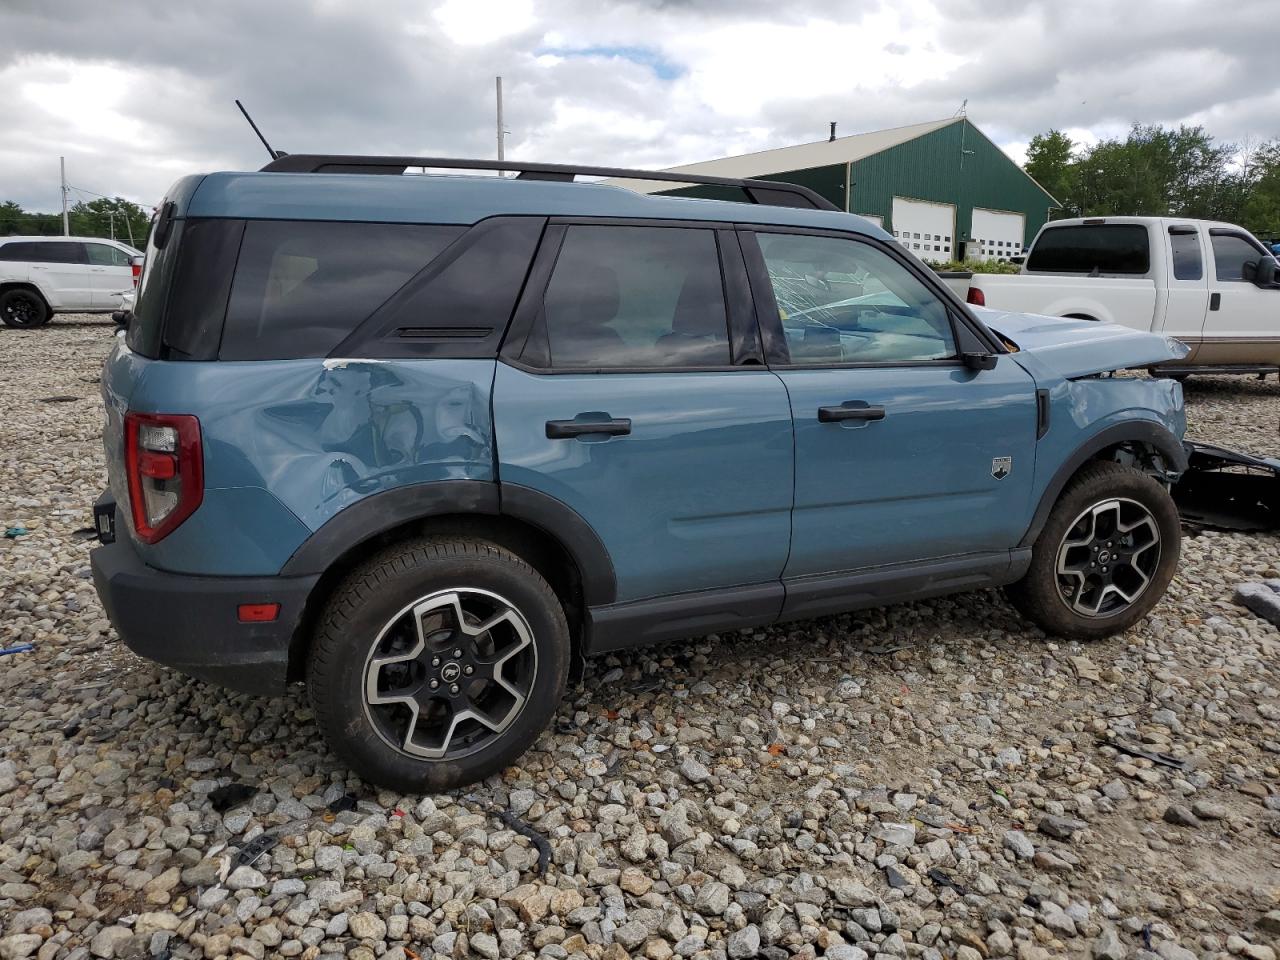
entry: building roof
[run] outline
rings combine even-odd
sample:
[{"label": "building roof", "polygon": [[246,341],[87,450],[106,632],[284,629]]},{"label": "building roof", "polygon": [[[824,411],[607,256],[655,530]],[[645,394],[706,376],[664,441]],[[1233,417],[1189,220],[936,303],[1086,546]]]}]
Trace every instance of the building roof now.
[{"label": "building roof", "polygon": [[[944,119],[802,144],[667,168],[668,172],[682,172],[739,178],[765,177],[776,173],[847,163],[865,158],[955,123],[963,122],[963,116]],[[628,180],[611,180],[605,182],[646,193],[650,193],[673,189],[669,183]]]}]

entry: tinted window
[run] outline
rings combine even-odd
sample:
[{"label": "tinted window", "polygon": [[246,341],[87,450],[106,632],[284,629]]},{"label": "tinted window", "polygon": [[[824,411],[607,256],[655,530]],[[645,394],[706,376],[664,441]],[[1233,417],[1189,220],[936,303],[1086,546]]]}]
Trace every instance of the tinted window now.
[{"label": "tinted window", "polygon": [[246,226],[231,290],[219,358],[233,360],[325,356],[400,287],[444,249],[457,233],[457,228],[420,225],[282,221],[250,221]]},{"label": "tinted window", "polygon": [[1149,270],[1149,242],[1146,227],[1133,224],[1097,224],[1057,227],[1044,230],[1034,244],[1026,265],[1028,271],[1067,273],[1144,274]]},{"label": "tinted window", "polygon": [[217,357],[230,290],[245,224],[244,220],[195,219],[185,221],[175,275],[165,312],[164,341],[174,359],[212,360]]},{"label": "tinted window", "polygon": [[953,358],[956,352],[947,308],[942,301],[902,263],[870,244],[837,238],[782,234],[757,234],[777,304],[792,363],[810,365],[868,362],[905,362]]},{"label": "tinted window", "polygon": [[95,265],[125,267],[130,266],[130,255],[124,251],[111,245],[98,243],[85,243],[90,264]]},{"label": "tinted window", "polygon": [[1174,233],[1172,227],[1169,233],[1175,280],[1200,280],[1203,276],[1203,269],[1199,233]]},{"label": "tinted window", "polygon": [[0,259],[7,261],[16,261],[54,263],[85,263],[84,244],[77,242],[39,241],[9,242],[0,247]]},{"label": "tinted window", "polygon": [[184,221],[170,220],[165,244],[161,247],[155,245],[157,219],[153,218],[146,249],[142,275],[138,286],[132,319],[127,328],[126,341],[131,350],[144,356],[155,357],[159,355],[165,303],[181,243]]},{"label": "tinted window", "polygon": [[701,229],[606,226],[569,226],[543,301],[545,352],[550,366],[559,368],[725,366],[731,364],[724,295],[714,231]]},{"label": "tinted window", "polygon": [[1247,262],[1257,262],[1263,255],[1261,251],[1246,239],[1238,235],[1215,235],[1210,236],[1215,261],[1216,277],[1218,281],[1243,281],[1243,265]]}]

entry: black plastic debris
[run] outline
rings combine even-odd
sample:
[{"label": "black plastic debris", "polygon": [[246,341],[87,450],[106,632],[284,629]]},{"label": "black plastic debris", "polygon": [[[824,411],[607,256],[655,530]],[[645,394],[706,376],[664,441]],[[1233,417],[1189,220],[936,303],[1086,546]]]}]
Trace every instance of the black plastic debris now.
[{"label": "black plastic debris", "polygon": [[337,798],[327,805],[326,809],[331,813],[336,814],[355,810],[358,802],[356,797],[350,794],[345,794]]},{"label": "black plastic debris", "polygon": [[237,869],[242,866],[251,866],[267,852],[279,843],[279,837],[270,833],[263,833],[241,847],[232,859],[229,872],[233,873]]},{"label": "black plastic debris", "polygon": [[1259,531],[1280,529],[1280,459],[1257,457],[1209,444],[1186,442],[1189,455],[1188,468],[1172,488],[1172,495],[1184,522],[1194,526],[1233,531]]},{"label": "black plastic debris", "polygon": [[224,813],[250,800],[257,792],[256,788],[242,783],[231,783],[215,789],[209,793],[209,798],[214,810],[219,813]]},{"label": "black plastic debris", "polygon": [[950,876],[940,869],[936,868],[930,868],[927,873],[928,876],[937,886],[948,887],[956,891],[956,893],[962,896],[966,895],[967,890]]},{"label": "black plastic debris", "polygon": [[1116,739],[1101,740],[1102,743],[1128,755],[1146,759],[1154,763],[1182,771],[1190,770],[1191,766],[1188,762],[1164,753],[1147,750],[1122,740]]},{"label": "black plastic debris", "polygon": [[67,395],[58,395],[42,398],[41,397],[41,402],[46,403],[62,403],[75,402],[81,399],[80,397]]},{"label": "black plastic debris", "polygon": [[1235,601],[1260,617],[1280,627],[1280,578],[1266,581],[1243,583],[1238,585],[1235,592]]}]

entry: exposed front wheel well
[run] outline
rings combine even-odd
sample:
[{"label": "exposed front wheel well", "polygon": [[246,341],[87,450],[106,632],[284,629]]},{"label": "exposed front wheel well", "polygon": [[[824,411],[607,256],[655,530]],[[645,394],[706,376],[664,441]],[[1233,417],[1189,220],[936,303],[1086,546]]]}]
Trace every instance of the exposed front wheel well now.
[{"label": "exposed front wheel well", "polygon": [[492,543],[506,549],[532,566],[550,585],[562,605],[569,626],[572,647],[571,678],[579,677],[583,661],[582,627],[585,621],[585,606],[581,571],[570,552],[554,537],[532,524],[507,516],[464,514],[447,514],[411,520],[385,531],[353,547],[328,566],[312,591],[301,621],[290,645],[288,678],[291,682],[303,680],[308,651],[320,616],[328,598],[351,571],[373,555],[394,544],[427,536],[449,536]]}]

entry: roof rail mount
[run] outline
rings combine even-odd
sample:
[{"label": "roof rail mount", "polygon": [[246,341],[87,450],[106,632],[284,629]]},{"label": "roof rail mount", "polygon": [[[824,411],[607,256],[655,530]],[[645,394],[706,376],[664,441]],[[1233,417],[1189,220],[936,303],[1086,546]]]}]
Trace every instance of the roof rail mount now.
[{"label": "roof rail mount", "polygon": [[261,168],[262,172],[316,173],[402,174],[409,167],[480,170],[517,171],[517,179],[571,182],[578,176],[632,179],[740,188],[749,202],[763,205],[841,211],[837,206],[808,187],[779,181],[727,178],[692,174],[619,168],[488,160],[426,157],[308,154],[280,155]]}]

